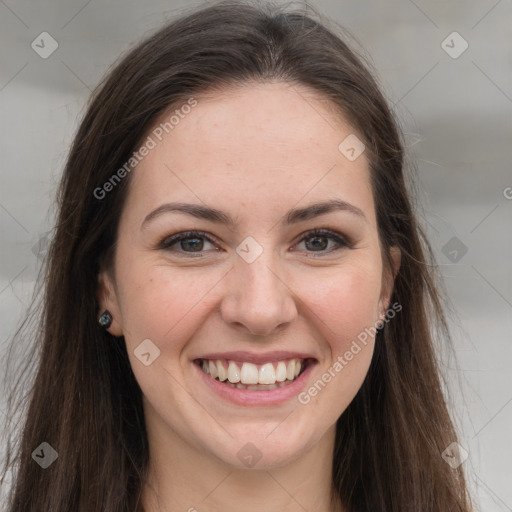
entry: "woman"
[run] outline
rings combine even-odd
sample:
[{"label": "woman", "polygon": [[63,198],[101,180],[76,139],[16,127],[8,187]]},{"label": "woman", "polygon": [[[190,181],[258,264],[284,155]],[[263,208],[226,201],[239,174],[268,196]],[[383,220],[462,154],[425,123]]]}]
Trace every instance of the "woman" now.
[{"label": "woman", "polygon": [[268,4],[223,2],[198,9],[163,27],[122,59],[96,90],[73,143],[59,191],[59,218],[48,258],[39,364],[17,457],[7,463],[19,462],[9,510],[96,511],[261,510],[362,511],[471,511],[461,464],[447,464],[441,454],[457,440],[442,392],[434,350],[434,327],[448,335],[429,260],[430,249],[416,221],[404,179],[404,151],[398,126],[368,69],[340,38],[312,16]]}]

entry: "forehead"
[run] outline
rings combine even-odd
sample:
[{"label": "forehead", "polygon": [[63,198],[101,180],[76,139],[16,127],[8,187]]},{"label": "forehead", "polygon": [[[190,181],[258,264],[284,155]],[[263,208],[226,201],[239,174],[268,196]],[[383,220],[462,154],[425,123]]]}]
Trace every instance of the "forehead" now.
[{"label": "forehead", "polygon": [[161,115],[146,135],[153,147],[138,164],[133,174],[128,200],[135,207],[144,203],[146,209],[169,200],[199,200],[212,206],[226,208],[229,204],[250,206],[256,214],[256,205],[272,210],[299,205],[301,201],[308,202],[334,197],[353,203],[365,212],[369,221],[374,217],[373,201],[369,177],[368,162],[364,153],[351,162],[339,149],[340,143],[348,137],[355,135],[355,130],[328,101],[306,88],[286,83],[245,84],[245,85],[199,95],[177,104]]}]

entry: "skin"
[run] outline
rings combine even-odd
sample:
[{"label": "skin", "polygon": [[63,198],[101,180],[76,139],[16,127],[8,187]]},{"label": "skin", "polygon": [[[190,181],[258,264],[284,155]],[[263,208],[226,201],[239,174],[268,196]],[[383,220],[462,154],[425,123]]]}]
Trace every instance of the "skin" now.
[{"label": "skin", "polygon": [[[247,407],[220,400],[198,377],[192,360],[207,352],[241,350],[256,352],[287,350],[311,353],[317,360],[305,390],[320,378],[349,348],[358,335],[385,315],[400,255],[393,249],[394,270],[384,269],[366,154],[351,162],[337,149],[341,141],[356,131],[333,110],[331,105],[304,87],[277,82],[245,85],[196,97],[198,104],[139,164],[133,174],[120,222],[113,268],[99,274],[99,301],[102,309],[109,309],[114,319],[109,331],[116,336],[124,336],[133,371],[143,393],[150,452],[149,482],[144,491],[144,504],[147,511],[257,511],[269,506],[278,511],[330,510],[331,470],[336,421],[353,399],[367,374],[375,343],[373,337],[307,405],[294,398],[281,405]],[[228,212],[237,222],[231,227],[179,213],[165,213],[141,226],[146,216],[158,206],[173,201],[206,205]],[[282,223],[287,211],[328,199],[341,199],[362,210],[365,218],[348,211],[335,211],[288,226]],[[197,252],[180,242],[167,249],[158,248],[161,240],[173,234],[196,229],[206,232],[214,241],[204,240]],[[264,251],[253,263],[247,263],[235,250],[248,235],[254,238]],[[320,238],[320,249],[315,249],[313,235],[303,238],[314,228],[331,229],[352,242],[352,247],[341,246],[332,238]],[[146,338],[159,348],[161,354],[147,367],[133,353]],[[236,454],[250,441],[262,457],[252,469],[245,466]]]}]

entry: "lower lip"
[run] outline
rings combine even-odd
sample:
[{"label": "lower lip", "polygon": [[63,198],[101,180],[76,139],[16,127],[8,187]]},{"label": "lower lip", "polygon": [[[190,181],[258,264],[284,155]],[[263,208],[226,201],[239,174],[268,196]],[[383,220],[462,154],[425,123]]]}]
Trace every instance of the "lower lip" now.
[{"label": "lower lip", "polygon": [[316,363],[315,361],[309,364],[299,377],[298,377],[291,383],[287,385],[273,390],[257,391],[244,390],[232,387],[214,379],[203,371],[194,361],[193,365],[207,386],[215,393],[222,398],[237,405],[252,406],[260,405],[264,406],[271,405],[279,405],[297,396],[305,386],[308,377]]}]

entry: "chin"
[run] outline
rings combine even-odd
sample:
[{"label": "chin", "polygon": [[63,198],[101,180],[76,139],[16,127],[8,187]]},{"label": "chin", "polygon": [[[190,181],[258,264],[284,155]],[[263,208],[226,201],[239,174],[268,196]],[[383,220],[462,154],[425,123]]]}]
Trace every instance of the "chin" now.
[{"label": "chin", "polygon": [[238,425],[237,429],[227,428],[232,437],[227,434],[223,444],[216,443],[210,447],[211,452],[225,463],[238,469],[258,469],[267,470],[281,468],[291,463],[303,455],[317,442],[321,435],[313,436],[312,432],[308,432],[303,428],[292,429],[288,422],[284,421],[280,424],[273,424],[263,431],[260,425]]}]

